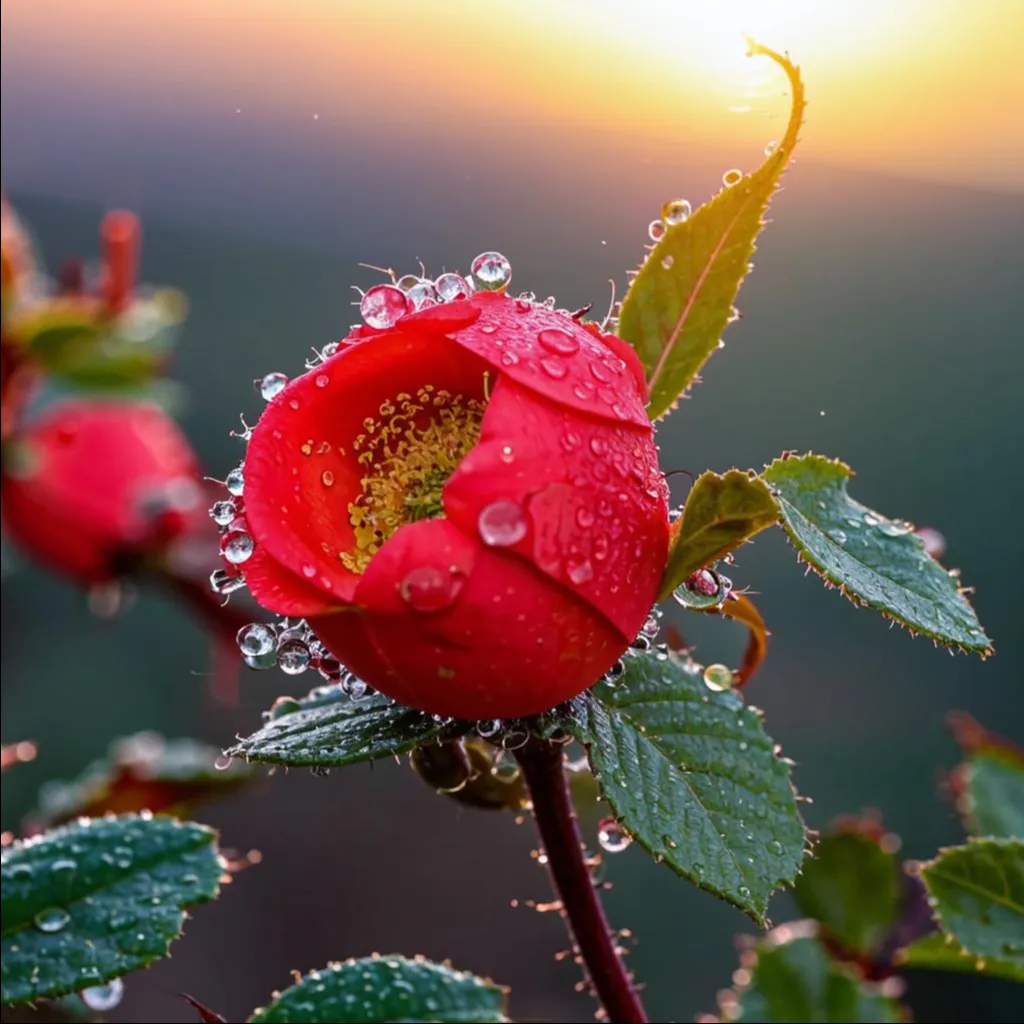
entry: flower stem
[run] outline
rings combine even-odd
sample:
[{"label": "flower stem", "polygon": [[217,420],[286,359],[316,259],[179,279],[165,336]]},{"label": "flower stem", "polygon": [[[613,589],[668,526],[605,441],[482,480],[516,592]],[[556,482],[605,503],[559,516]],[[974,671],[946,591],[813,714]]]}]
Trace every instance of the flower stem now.
[{"label": "flower stem", "polygon": [[632,978],[619,954],[588,865],[564,769],[563,747],[534,737],[515,754],[525,778],[552,880],[563,905],[567,922],[598,997],[613,1024],[646,1024],[648,1018],[633,984]]}]

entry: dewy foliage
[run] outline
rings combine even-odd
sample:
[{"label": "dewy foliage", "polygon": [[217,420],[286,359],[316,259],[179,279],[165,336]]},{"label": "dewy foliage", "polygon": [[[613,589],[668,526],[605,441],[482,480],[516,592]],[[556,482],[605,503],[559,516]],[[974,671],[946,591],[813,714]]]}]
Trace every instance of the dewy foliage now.
[{"label": "dewy foliage", "polygon": [[471,1022],[499,1024],[508,1020],[504,1014],[505,993],[502,988],[485,979],[419,958],[411,960],[400,955],[370,957],[331,965],[320,971],[312,971],[286,990],[275,995],[271,1003],[253,1014],[249,1024],[298,1024],[302,1022],[342,1021],[352,1024],[387,1024],[391,1022],[435,1022],[439,1024],[461,1024]]},{"label": "dewy foliage", "polygon": [[649,852],[694,884],[736,905],[761,925],[771,892],[793,882],[804,855],[805,829],[798,810],[788,765],[762,727],[760,711],[746,706],[737,692],[713,692],[703,681],[701,667],[661,653],[626,658],[626,673],[615,684],[604,682],[572,702],[570,718],[559,723],[586,747],[591,767],[604,796],[627,831]]},{"label": "dewy foliage", "polygon": [[956,946],[975,959],[978,971],[992,968],[993,972],[1024,980],[1024,839],[971,839],[966,845],[942,850],[936,858],[921,867],[920,874],[928,891],[936,921],[944,933],[952,938]]},{"label": "dewy foliage", "polygon": [[397,704],[381,694],[372,694],[356,701],[348,697],[339,686],[319,687],[294,704],[294,709],[271,719],[261,730],[239,742],[227,751],[229,755],[255,761],[292,766],[337,767],[407,752],[438,737],[445,727],[430,716]]},{"label": "dewy foliage", "polygon": [[897,1002],[882,995],[877,988],[862,981],[853,969],[832,959],[819,941],[811,936],[799,936],[785,941],[763,940],[756,945],[756,962],[750,971],[750,982],[735,993],[735,1006],[730,1007],[728,1019],[735,1022],[767,1022],[774,1024],[846,1024],[853,1021],[862,1024],[894,1024],[902,1019]]},{"label": "dewy foliage", "polygon": [[125,816],[83,821],[4,848],[2,856],[2,978],[0,1002],[15,1003],[66,994],[105,982],[167,955],[169,943],[180,935],[186,907],[215,898],[222,869],[212,829],[167,818]]},{"label": "dewy foliage", "polygon": [[782,524],[802,559],[856,603],[866,605],[943,644],[987,654],[992,646],[969,602],[960,589],[958,579],[927,554],[924,544],[908,523],[887,519],[850,498],[846,489],[852,470],[842,462],[811,454],[775,460],[762,475],[778,502]]},{"label": "dewy foliage", "polygon": [[668,223],[663,237],[654,245],[623,300],[618,334],[635,348],[644,366],[650,389],[648,411],[652,420],[668,412],[715,349],[730,320],[734,299],[746,274],[767,207],[795,147],[805,108],[804,91],[798,70],[786,57],[752,42],[751,54],[765,55],[783,67],[792,88],[792,107],[785,136],[758,169],[725,188],[682,223]]},{"label": "dewy foliage", "polygon": [[778,510],[770,490],[762,480],[738,469],[732,469],[721,475],[708,471],[699,477],[689,492],[681,517],[673,527],[670,550],[660,589],[660,599],[664,599],[693,573],[734,550],[757,533],[775,523],[778,518]]},{"label": "dewy foliage", "polygon": [[871,957],[885,942],[900,913],[903,890],[903,874],[896,854],[885,850],[875,838],[854,829],[842,829],[823,836],[815,847],[814,857],[807,862],[794,888],[794,896],[801,912],[821,925],[828,937],[844,950],[862,957]]}]

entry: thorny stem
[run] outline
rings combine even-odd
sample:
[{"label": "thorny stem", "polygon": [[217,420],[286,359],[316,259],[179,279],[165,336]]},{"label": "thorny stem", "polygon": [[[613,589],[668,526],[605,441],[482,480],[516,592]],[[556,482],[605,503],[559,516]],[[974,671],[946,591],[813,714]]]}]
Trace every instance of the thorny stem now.
[{"label": "thorny stem", "polygon": [[646,1024],[648,1018],[634,986],[631,976],[619,954],[587,863],[563,765],[563,747],[534,737],[515,754],[525,778],[552,880],[563,906],[567,923],[597,994],[612,1024]]}]

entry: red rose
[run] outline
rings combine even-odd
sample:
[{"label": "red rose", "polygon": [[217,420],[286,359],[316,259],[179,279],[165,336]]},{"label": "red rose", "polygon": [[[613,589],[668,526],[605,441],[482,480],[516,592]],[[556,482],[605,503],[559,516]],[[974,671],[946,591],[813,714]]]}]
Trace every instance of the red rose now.
[{"label": "red rose", "polygon": [[655,598],[668,544],[667,489],[657,463],[640,364],[628,345],[547,307],[496,293],[482,293],[405,316],[388,330],[357,327],[330,358],[273,396],[253,433],[244,465],[244,513],[224,535],[254,597],[270,611],[304,618],[333,655],[373,686],[403,703],[433,713],[476,719],[520,717],[545,710],[583,691],[611,667],[640,629]]},{"label": "red rose", "polygon": [[147,402],[64,401],[29,427],[12,448],[4,474],[2,497],[3,522],[13,541],[39,561],[85,585],[106,581],[118,575],[135,559],[160,547],[183,530],[186,512],[199,500],[199,471],[194,454],[176,424],[160,408]]}]

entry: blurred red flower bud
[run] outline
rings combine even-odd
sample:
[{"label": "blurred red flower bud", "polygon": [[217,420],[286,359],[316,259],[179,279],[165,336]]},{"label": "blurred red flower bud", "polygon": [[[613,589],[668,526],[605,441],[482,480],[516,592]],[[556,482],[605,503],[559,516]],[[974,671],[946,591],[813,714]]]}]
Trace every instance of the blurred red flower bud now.
[{"label": "blurred red flower bud", "polygon": [[3,523],[12,541],[39,562],[85,585],[111,580],[146,554],[155,553],[184,529],[190,512],[201,499],[198,464],[190,446],[174,421],[159,407],[150,403],[77,400],[60,403],[30,425],[9,449],[4,470],[2,497]]},{"label": "blurred red flower bud", "polygon": [[668,545],[667,488],[659,470],[639,361],[625,344],[546,306],[492,292],[427,307],[379,329],[362,325],[324,363],[292,382],[265,390],[270,402],[255,429],[234,491],[245,503],[225,529],[224,558],[241,569],[256,600],[272,611],[306,619],[330,652],[371,685],[411,707],[469,719],[520,717],[550,708],[591,686],[620,656],[641,628],[655,599]]}]

